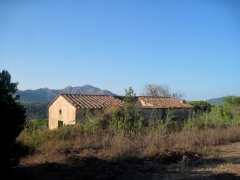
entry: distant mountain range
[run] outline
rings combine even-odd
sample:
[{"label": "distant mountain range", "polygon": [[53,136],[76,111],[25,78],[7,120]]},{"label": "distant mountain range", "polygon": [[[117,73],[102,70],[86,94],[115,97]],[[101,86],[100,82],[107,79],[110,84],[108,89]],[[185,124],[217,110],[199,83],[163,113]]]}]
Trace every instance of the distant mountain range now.
[{"label": "distant mountain range", "polygon": [[[48,103],[52,101],[55,97],[61,93],[75,94],[79,94],[98,95],[117,95],[107,90],[103,90],[99,88],[95,87],[91,85],[85,85],[76,87],[69,86],[62,89],[54,89],[42,88],[34,90],[26,90],[22,91],[20,90],[17,92],[20,96],[20,101],[25,104],[26,103]],[[223,97],[219,97],[221,98],[215,98],[207,100],[206,101],[211,104],[213,105],[217,105],[222,103],[223,101]]]},{"label": "distant mountain range", "polygon": [[[69,86],[63,89],[54,89],[42,88],[34,90],[26,90],[22,91],[20,90],[16,93],[20,95],[20,100],[25,107],[26,109],[27,119],[47,119],[48,115],[48,108],[47,108],[50,102],[61,93],[79,94],[98,95],[117,95],[107,90],[102,90],[96,87],[94,87],[90,85],[83,85],[85,86],[81,86],[75,87]],[[210,99],[206,101],[210,103],[210,104],[215,105],[221,104],[223,102],[223,98],[213,98],[215,99]]]},{"label": "distant mountain range", "polygon": [[223,103],[224,97],[220,97],[222,98],[214,98],[207,100],[206,100],[209,104],[214,105],[218,105]]},{"label": "distant mountain range", "polygon": [[57,89],[59,90],[54,89],[42,88],[34,90],[26,90],[22,91],[20,90],[16,93],[20,95],[20,101],[23,103],[44,103],[51,102],[58,94],[62,93],[79,94],[98,95],[117,95],[107,90],[102,90],[96,87],[94,87],[90,85],[83,85],[85,86],[81,86],[75,87],[69,86],[63,89]]}]

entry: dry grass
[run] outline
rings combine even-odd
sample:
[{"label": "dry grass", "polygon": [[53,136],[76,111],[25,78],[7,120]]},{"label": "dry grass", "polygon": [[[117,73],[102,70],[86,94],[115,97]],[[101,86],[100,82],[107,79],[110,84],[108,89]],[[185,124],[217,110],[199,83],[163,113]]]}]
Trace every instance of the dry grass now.
[{"label": "dry grass", "polygon": [[196,172],[211,172],[216,174],[225,173],[230,173],[240,176],[240,152],[239,150],[240,146],[240,142],[236,142],[238,143],[233,143],[225,145],[216,146],[212,147],[211,148],[209,155],[206,157],[205,161],[211,161],[212,165],[205,166],[196,168]]},{"label": "dry grass", "polygon": [[[153,156],[157,154],[161,154],[167,151],[170,152],[176,151],[187,152],[194,152],[204,154],[209,154],[209,147],[217,145],[226,144],[232,142],[240,141],[240,127],[197,129],[186,129],[176,132],[168,132],[166,129],[159,132],[146,129],[136,133],[124,131],[111,130],[98,130],[91,132],[83,132],[81,128],[78,132],[77,127],[74,127],[72,133],[70,129],[51,132],[47,131],[34,136],[40,138],[44,133],[45,141],[37,144],[36,147],[35,153],[23,159],[23,163],[28,163],[39,164],[49,162],[61,162],[71,154],[86,156],[94,156],[101,159],[123,159],[135,157],[141,158]],[[31,137],[23,133],[19,138],[20,141],[26,144],[35,144],[33,143],[28,143],[31,141]],[[49,132],[49,136],[45,134]]]},{"label": "dry grass", "polygon": [[[197,129],[184,129],[175,131],[166,129],[162,129],[157,131],[149,128],[135,133],[128,131],[120,131],[111,129],[103,130],[100,129],[92,131],[84,130],[79,126],[74,126],[52,131],[45,130],[33,132],[29,134],[25,131],[19,136],[19,140],[26,145],[33,146],[34,152],[27,157],[23,158],[13,174],[19,173],[25,179],[58,179],[62,180],[83,179],[183,179],[239,179],[239,151],[240,143],[235,143],[231,144],[231,142],[240,141],[240,127],[215,128]],[[183,161],[183,157],[187,157],[187,162]],[[204,156],[198,156],[198,154],[204,154]]]}]

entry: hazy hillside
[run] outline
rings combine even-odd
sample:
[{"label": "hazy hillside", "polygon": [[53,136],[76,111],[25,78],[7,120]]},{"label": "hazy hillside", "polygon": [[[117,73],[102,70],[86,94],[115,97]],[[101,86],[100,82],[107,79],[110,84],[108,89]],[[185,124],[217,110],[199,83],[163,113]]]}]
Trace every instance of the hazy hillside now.
[{"label": "hazy hillside", "polygon": [[59,90],[44,88],[42,88],[34,90],[28,90],[20,91],[19,89],[18,93],[20,96],[20,100],[25,107],[26,108],[27,118],[30,119],[46,119],[47,117],[47,109],[48,105],[57,95],[61,93],[80,94],[101,95],[117,95],[107,90],[102,90],[96,87],[94,87],[90,85],[85,85],[83,86],[75,87],[69,86],[63,89],[57,89]]},{"label": "hazy hillside", "polygon": [[48,117],[48,107],[49,103],[23,103],[24,107],[26,108],[26,112],[27,118],[28,120],[39,119],[47,119]]},{"label": "hazy hillside", "polygon": [[207,102],[213,105],[218,105],[222,103],[223,103],[223,99],[225,98],[222,97],[220,98],[214,98],[207,100]]},{"label": "hazy hillside", "polygon": [[107,90],[102,90],[96,87],[94,87],[90,85],[83,85],[85,86],[75,87],[69,86],[61,90],[61,93],[79,94],[83,94],[98,95],[115,95],[115,94]]},{"label": "hazy hillside", "polygon": [[40,103],[44,103],[51,102],[58,94],[62,93],[81,94],[100,95],[115,95],[115,94],[107,90],[102,90],[96,87],[94,87],[90,85],[86,85],[82,86],[76,87],[69,86],[63,89],[53,90],[55,89],[42,88],[34,90],[28,90],[20,91],[19,89],[18,93],[20,96],[20,98],[21,102],[26,103],[36,103],[36,102]]},{"label": "hazy hillside", "polygon": [[41,89],[32,90],[18,91],[18,93],[20,96],[20,101],[24,103],[34,103],[39,102],[44,103],[52,101],[60,92],[59,90],[53,90],[46,88],[39,88]]}]

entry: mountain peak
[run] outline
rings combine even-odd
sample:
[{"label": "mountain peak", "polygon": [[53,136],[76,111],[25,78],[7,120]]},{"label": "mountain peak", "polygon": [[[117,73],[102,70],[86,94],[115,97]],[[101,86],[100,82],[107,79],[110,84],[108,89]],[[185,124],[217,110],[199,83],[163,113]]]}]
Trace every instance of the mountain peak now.
[{"label": "mountain peak", "polygon": [[20,91],[20,90],[16,93],[20,95],[20,99],[21,101],[26,103],[35,102],[49,102],[53,100],[57,95],[61,93],[78,94],[100,95],[117,95],[107,90],[101,90],[101,89],[88,84],[86,84],[86,85],[74,87],[70,86],[65,87],[64,89],[60,89],[56,90],[54,89],[42,88],[34,90],[30,90]]},{"label": "mountain peak", "polygon": [[93,86],[88,84],[86,84],[80,87],[89,88],[97,88]]}]

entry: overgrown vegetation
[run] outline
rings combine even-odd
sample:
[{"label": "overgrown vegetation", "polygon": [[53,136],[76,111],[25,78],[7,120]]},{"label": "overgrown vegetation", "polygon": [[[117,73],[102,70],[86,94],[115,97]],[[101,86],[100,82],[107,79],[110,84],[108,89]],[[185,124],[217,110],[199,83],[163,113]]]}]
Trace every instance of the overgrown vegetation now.
[{"label": "overgrown vegetation", "polygon": [[122,129],[126,130],[135,131],[142,129],[144,126],[144,121],[142,116],[141,113],[136,105],[135,106],[136,100],[136,95],[131,87],[128,88],[130,89],[126,89],[125,92],[124,105],[118,108],[111,116],[113,126],[117,128],[118,129]]},{"label": "overgrown vegetation", "polygon": [[[29,147],[29,151],[32,155],[28,160],[35,163],[54,162],[60,161],[67,157],[62,155],[70,152],[86,154],[100,158],[109,159],[113,159],[139,157],[149,157],[167,152],[193,152],[207,154],[209,147],[216,145],[225,144],[232,142],[240,141],[240,121],[239,104],[235,97],[226,97],[222,105],[212,107],[209,109],[204,107],[196,108],[193,116],[185,120],[180,121],[167,119],[163,120],[144,121],[140,113],[134,104],[135,100],[135,93],[130,87],[126,92],[125,105],[122,107],[109,109],[102,113],[96,113],[88,114],[88,119],[85,123],[81,123],[71,126],[67,126],[51,131],[46,128],[35,121],[30,121],[26,126],[24,130],[19,137],[18,140]],[[199,103],[201,104],[210,107],[205,103]]]},{"label": "overgrown vegetation", "polygon": [[196,126],[201,128],[204,127],[220,127],[235,126],[239,126],[240,124],[240,97],[237,97],[229,96],[224,98],[224,102],[220,105],[212,106],[209,104],[205,102],[200,101],[196,102],[191,102],[191,103],[194,107],[194,112],[193,119],[189,122],[192,126]]}]

